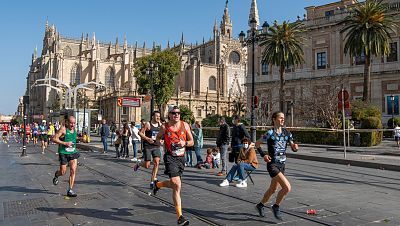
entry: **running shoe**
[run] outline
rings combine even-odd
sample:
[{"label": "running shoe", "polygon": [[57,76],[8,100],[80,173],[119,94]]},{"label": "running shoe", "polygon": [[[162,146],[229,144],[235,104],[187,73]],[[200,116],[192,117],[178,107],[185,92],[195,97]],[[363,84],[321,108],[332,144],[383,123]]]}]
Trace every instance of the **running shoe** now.
[{"label": "running shoe", "polygon": [[183,215],[181,215],[178,220],[177,223],[179,226],[182,226],[189,225],[189,220],[186,219],[186,217],[185,219]]},{"label": "running shoe", "polygon": [[282,220],[281,213],[279,206],[275,205],[274,204],[271,208],[271,209],[273,213],[275,218],[279,220]]},{"label": "running shoe", "polygon": [[156,180],[152,183],[154,183],[153,190],[153,195],[155,196],[159,190],[160,188],[157,187],[157,183],[160,181]]},{"label": "running shoe", "polygon": [[53,180],[53,185],[58,185],[59,182],[57,174],[57,172],[56,170]]},{"label": "running shoe", "polygon": [[70,188],[67,192],[67,196],[70,197],[77,197],[77,194],[71,189]]},{"label": "running shoe", "polygon": [[260,217],[265,217],[265,206],[263,204],[259,203],[255,206],[255,208],[257,211]]}]

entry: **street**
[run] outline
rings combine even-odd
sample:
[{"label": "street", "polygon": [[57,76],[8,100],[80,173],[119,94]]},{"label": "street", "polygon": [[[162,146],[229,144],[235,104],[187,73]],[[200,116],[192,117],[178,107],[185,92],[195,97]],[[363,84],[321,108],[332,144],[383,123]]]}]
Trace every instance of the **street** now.
[{"label": "street", "polygon": [[[248,188],[242,189],[231,186],[222,188],[217,185],[224,179],[215,175],[218,171],[185,167],[182,195],[184,213],[190,220],[192,225],[265,225],[278,223],[284,225],[400,225],[400,172],[382,170],[294,159],[288,159],[286,174],[293,187],[282,206],[284,221],[279,223],[268,209],[265,218],[260,218],[254,208],[261,198],[267,187],[270,179],[263,163],[252,175],[255,185],[250,182]],[[11,143],[9,148],[6,144],[0,143],[0,195],[2,208],[0,208],[0,225],[82,225],[86,224],[103,225],[176,225],[176,218],[169,189],[161,189],[156,196],[150,195],[149,183],[150,171],[142,168],[137,173],[132,170],[133,163],[126,160],[115,160],[113,152],[103,155],[96,152],[81,152],[75,188],[78,194],[77,198],[65,198],[68,176],[62,177],[58,186],[54,186],[51,181],[58,166],[58,157],[55,152],[56,146],[51,146],[43,156],[38,148],[28,144],[28,157],[20,158],[20,144]],[[165,166],[161,165],[158,178],[162,180],[167,179],[162,173]],[[316,209],[317,215],[306,215],[307,209]]]}]

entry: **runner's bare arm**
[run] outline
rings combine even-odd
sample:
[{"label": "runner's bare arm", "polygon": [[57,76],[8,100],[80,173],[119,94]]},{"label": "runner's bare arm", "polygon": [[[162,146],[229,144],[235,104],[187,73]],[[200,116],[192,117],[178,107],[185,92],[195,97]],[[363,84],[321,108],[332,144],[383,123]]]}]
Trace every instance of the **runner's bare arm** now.
[{"label": "runner's bare arm", "polygon": [[64,127],[63,125],[60,129],[55,135],[52,140],[54,143],[62,145],[67,146],[67,147],[71,145],[70,144],[68,144],[72,142],[67,142],[69,143],[60,140],[60,137],[64,135],[65,135],[66,131],[65,125]]},{"label": "runner's bare arm", "polygon": [[150,130],[150,123],[148,122],[146,122],[144,126],[145,127],[142,127],[138,133],[140,137],[144,140],[145,140],[150,143],[152,143],[153,142],[151,138],[146,137],[145,132],[148,130]]},{"label": "runner's bare arm", "polygon": [[159,133],[157,135],[156,140],[156,144],[160,146],[163,145],[163,139],[165,131],[165,127],[163,124],[160,128]]}]

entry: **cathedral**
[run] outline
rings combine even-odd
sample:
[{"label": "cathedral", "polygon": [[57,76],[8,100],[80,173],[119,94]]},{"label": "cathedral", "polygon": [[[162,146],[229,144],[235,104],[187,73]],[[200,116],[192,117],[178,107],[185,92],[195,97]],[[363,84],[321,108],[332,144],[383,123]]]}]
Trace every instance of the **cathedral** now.
[{"label": "cathedral", "polygon": [[[134,121],[138,122],[143,118],[148,119],[148,99],[137,93],[137,86],[134,72],[136,59],[152,54],[157,49],[154,42],[152,48],[147,48],[145,43],[140,47],[136,44],[129,47],[125,37],[121,44],[117,38],[115,42],[104,43],[96,39],[95,32],[91,37],[87,34],[79,39],[62,36],[55,26],[50,26],[46,21],[42,50],[39,57],[36,48],[32,56],[32,60],[27,79],[27,93],[30,97],[30,102],[27,112],[34,119],[59,117],[60,110],[70,107],[79,112],[85,108],[95,112],[101,117],[114,122]],[[191,44],[185,43],[183,33],[180,43],[172,47],[168,44],[167,48],[172,48],[179,56],[181,60],[181,72],[176,78],[176,90],[168,105],[185,105],[192,110],[196,119],[200,121],[209,114],[232,115],[234,111],[234,103],[246,101],[246,92],[247,50],[233,34],[233,26],[230,16],[227,1],[219,28],[217,20],[212,28],[213,36],[209,41],[204,41],[199,44]],[[141,107],[119,107],[116,100],[120,97],[139,98],[141,102]],[[71,106],[67,104],[72,102],[66,94],[76,86],[91,83],[77,90],[76,94],[77,98]]]}]

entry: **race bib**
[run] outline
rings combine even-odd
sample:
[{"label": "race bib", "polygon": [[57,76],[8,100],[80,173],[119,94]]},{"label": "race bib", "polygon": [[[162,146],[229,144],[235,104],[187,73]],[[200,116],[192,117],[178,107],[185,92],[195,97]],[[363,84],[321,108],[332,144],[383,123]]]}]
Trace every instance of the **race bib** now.
[{"label": "race bib", "polygon": [[185,148],[183,147],[184,148],[180,148],[172,151],[172,155],[175,156],[183,156],[185,152]]},{"label": "race bib", "polygon": [[156,140],[157,134],[158,136],[158,131],[152,131],[152,135],[151,139],[154,140]]},{"label": "race bib", "polygon": [[74,152],[75,150],[75,148],[73,147],[68,147],[64,150],[66,150],[66,152]]}]

